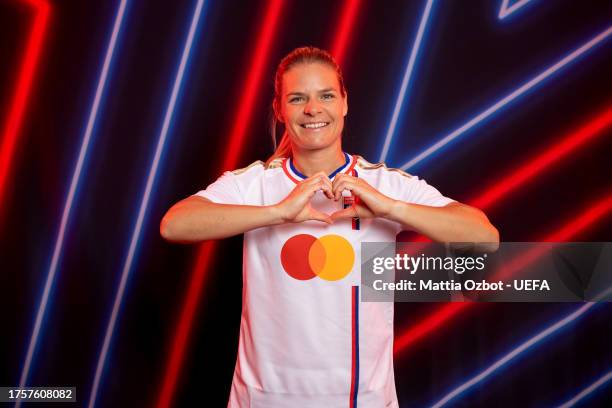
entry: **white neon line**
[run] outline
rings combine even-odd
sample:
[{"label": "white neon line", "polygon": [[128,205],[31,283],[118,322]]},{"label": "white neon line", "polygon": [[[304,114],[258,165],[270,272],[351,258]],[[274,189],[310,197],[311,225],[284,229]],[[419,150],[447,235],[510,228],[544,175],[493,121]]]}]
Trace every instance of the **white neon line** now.
[{"label": "white neon line", "polygon": [[521,344],[476,376],[456,388],[436,403],[431,406],[435,408],[441,407],[468,389],[481,382],[491,375],[510,361],[525,351],[553,334],[561,329],[565,326],[579,318],[592,308],[598,301],[605,301],[612,293],[612,285],[596,296],[593,302],[588,302],[569,315],[553,324]]},{"label": "white neon line", "polygon": [[111,316],[107,327],[103,344],[98,360],[88,407],[93,408],[96,402],[100,381],[105,365],[108,351],[124,295],[127,281],[129,276],[136,248],[139,240],[151,193],[155,180],[161,156],[163,151],[171,120],[173,116],[177,98],[182,82],[187,62],[189,58],[193,41],[199,20],[204,0],[198,0],[191,22],[187,39],[185,44],[167,108],[152,164],[148,176],[145,191],[140,206],[136,224],[133,231],[127,256],[122,270],[120,284],[114,300]]},{"label": "white neon line", "polygon": [[509,0],[503,0],[498,14],[498,18],[501,20],[508,16],[516,11],[521,8],[532,0],[522,0],[515,2],[512,6],[508,7]]},{"label": "white neon line", "polygon": [[491,375],[510,361],[517,356],[562,328],[575,320],[584,314],[596,304],[594,303],[586,303],[577,310],[539,333],[535,336],[524,342],[476,376],[456,388],[436,403],[432,405],[432,408],[438,408],[443,406],[468,389],[481,382]]},{"label": "white neon line", "polygon": [[559,408],[569,408],[574,406],[578,403],[584,398],[588,396],[594,392],[599,388],[612,379],[612,371],[609,372],[583,390],[573,398],[559,406]]},{"label": "white neon line", "polygon": [[[72,176],[69,190],[62,214],[59,231],[56,240],[50,266],[48,270],[42,297],[36,315],[34,327],[28,348],[19,386],[24,387],[27,383],[31,367],[33,356],[36,350],[42,324],[49,300],[50,294],[63,250],[65,235],[77,189],[80,182],[82,171],[89,147],[94,126],[96,122],[102,97],[104,92],[120,29],[123,21],[127,0],[121,0],[114,22],[111,37],[107,48],[101,73],[97,85],[94,99],[82,141],[76,166]],[[16,406],[20,407],[20,402],[16,402]]]},{"label": "white neon line", "polygon": [[612,33],[612,25],[606,29],[559,61],[542,72],[485,110],[426,149],[400,167],[403,171],[419,163],[464,133],[471,128],[528,91],[577,58],[595,46],[608,38]]},{"label": "white neon line", "polygon": [[379,161],[384,162],[388,153],[391,141],[395,133],[400,113],[405,102],[407,89],[411,78],[415,63],[421,44],[425,29],[429,20],[431,8],[433,4],[433,0],[428,0],[424,11],[420,21],[417,33],[403,77],[399,93],[396,99],[391,121],[387,130],[384,144]]}]

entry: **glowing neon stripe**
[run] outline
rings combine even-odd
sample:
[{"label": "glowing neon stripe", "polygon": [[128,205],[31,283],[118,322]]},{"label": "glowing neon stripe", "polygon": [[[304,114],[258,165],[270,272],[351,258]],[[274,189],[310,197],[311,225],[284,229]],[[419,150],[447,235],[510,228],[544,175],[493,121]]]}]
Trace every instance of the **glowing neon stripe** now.
[{"label": "glowing neon stripe", "polygon": [[[169,407],[171,403],[187,349],[193,321],[208,271],[208,267],[212,264],[216,242],[211,240],[200,247],[192,272],[186,295],[183,302],[177,326],[168,355],[167,367],[164,376],[157,404],[158,408]],[[281,3],[274,0],[269,0],[263,23],[264,27],[273,27],[276,31],[277,21],[266,21],[270,19],[277,19],[280,12],[269,9],[279,7]],[[268,37],[272,38],[273,34],[264,29],[257,41],[256,48],[263,54],[268,55],[271,44]],[[223,168],[235,169],[238,159],[238,155],[232,152],[232,144],[230,144]],[[241,108],[237,116],[237,120],[241,118],[241,111],[251,111],[253,106]],[[342,50],[335,51],[343,54]],[[348,19],[351,23],[355,19]]]},{"label": "glowing neon stripe", "polygon": [[[465,310],[469,307],[478,304],[473,302],[452,302],[440,307],[433,313],[429,315],[394,339],[394,353],[398,353],[420,340],[449,321],[456,315]],[[557,230],[539,241],[548,242],[561,242],[566,241],[572,238],[582,231],[594,224],[600,219],[612,211],[612,191],[585,210],[577,217],[562,226]]]},{"label": "glowing neon stripe", "polygon": [[122,269],[120,283],[116,293],[110,318],[106,330],[103,345],[98,360],[89,400],[88,407],[93,408],[95,405],[102,374],[105,368],[108,352],[124,296],[129,276],[132,269],[133,262],[140,239],[142,228],[149,204],[150,198],[156,179],[157,173],[166,142],[184,76],[204,3],[204,0],[198,0],[195,7],[187,36],[169,100],[164,117],[155,152],[150,168],[139,210],[137,219],[133,230],[127,255]]},{"label": "glowing neon stripe", "polygon": [[391,141],[395,135],[400,114],[405,103],[407,91],[414,68],[415,64],[430,15],[433,4],[433,0],[428,0],[424,11],[420,21],[417,33],[404,74],[398,95],[397,96],[390,123],[386,133],[383,147],[379,161],[384,162],[388,154]]},{"label": "glowing neon stripe", "polygon": [[272,43],[277,27],[280,15],[284,2],[281,0],[271,0],[268,4],[266,14],[264,19],[265,23],[262,30],[249,65],[249,69],[245,88],[241,88],[240,104],[230,134],[227,153],[221,170],[233,170],[235,167],[243,147],[247,128],[251,120],[258,91],[261,85],[266,61],[269,59]]},{"label": "glowing neon stripe", "polygon": [[25,2],[34,8],[35,13],[34,22],[25,49],[25,53],[17,83],[5,127],[2,134],[0,149],[0,214],[2,213],[6,200],[5,195],[12,162],[18,142],[19,132],[23,123],[23,119],[39,60],[45,35],[50,17],[51,9],[49,3],[45,0],[26,0]]},{"label": "glowing neon stripe", "polygon": [[559,408],[569,408],[574,406],[589,396],[597,391],[602,387],[606,385],[606,383],[612,380],[612,370],[606,374],[587,387],[574,397],[559,406]]},{"label": "glowing neon stripe", "polygon": [[[528,161],[506,177],[469,202],[470,204],[482,209],[491,207],[520,186],[524,186],[526,182],[534,181],[536,175],[548,169],[548,167],[560,161],[567,155],[573,152],[580,147],[585,146],[586,142],[605,135],[603,131],[612,125],[612,107],[606,107],[604,110],[575,131],[568,134],[543,153]],[[395,351],[398,352],[420,339],[452,318],[470,303],[451,303],[441,307],[435,312],[401,334],[397,336],[394,343]],[[571,237],[574,233],[554,234],[550,237],[559,238]],[[573,228],[580,227],[574,224]]]},{"label": "glowing neon stripe", "polygon": [[[537,334],[519,345],[499,359],[480,373],[458,386],[441,399],[432,405],[432,408],[438,408],[443,406],[460,396],[473,387],[484,381],[491,376],[518,357],[528,352],[544,340],[558,333],[569,324],[584,316],[596,304],[591,302],[585,304],[569,315],[562,319],[556,322]],[[610,287],[601,297],[612,291]]]},{"label": "glowing neon stripe", "polygon": [[63,250],[65,234],[68,227],[71,211],[80,181],[83,168],[90,142],[98,115],[99,109],[106,85],[119,34],[124,18],[127,0],[122,0],[118,8],[114,22],[111,37],[106,52],[101,72],[98,81],[93,102],[81,144],[76,166],[72,176],[69,190],[62,214],[59,231],[56,240],[51,261],[46,278],[42,297],[39,305],[20,380],[20,387],[26,386],[32,362],[38,343],[42,323],[44,319],[55,277]]},{"label": "glowing neon stripe", "polygon": [[510,0],[503,0],[497,17],[501,20],[505,18],[520,9],[524,6],[533,0],[520,0],[516,2],[509,7],[508,6]]},{"label": "glowing neon stripe", "polygon": [[338,65],[342,66],[346,54],[348,39],[349,39],[357,17],[361,0],[345,0],[344,10],[333,44],[331,48],[331,53],[335,59]]},{"label": "glowing neon stripe", "polygon": [[[240,101],[230,134],[228,149],[221,169],[234,169],[238,161],[247,127],[251,120],[258,89],[261,84],[266,61],[268,61],[283,7],[285,3],[281,0],[270,0],[267,4],[259,35],[255,45],[246,80]],[[210,240],[200,247],[192,272],[187,293],[184,300],[176,331],[173,338],[157,403],[157,407],[169,407],[173,397],[185,354],[195,313],[204,284],[204,280],[208,271],[207,267],[212,261],[216,242]]]},{"label": "glowing neon stripe", "polygon": [[401,166],[402,171],[410,168],[420,163],[435,153],[443,148],[463,134],[495,113],[549,78],[554,74],[590,50],[597,45],[608,39],[612,34],[612,26],[610,26],[563,58],[510,93],[461,126],[442,138],[438,141]]},{"label": "glowing neon stripe", "polygon": [[533,159],[529,160],[510,175],[497,182],[476,198],[470,201],[470,205],[483,209],[489,207],[498,202],[505,196],[525,183],[533,180],[534,177],[562,159],[597,138],[606,134],[603,131],[612,125],[612,105],[609,105],[599,114],[575,131],[571,132]]}]

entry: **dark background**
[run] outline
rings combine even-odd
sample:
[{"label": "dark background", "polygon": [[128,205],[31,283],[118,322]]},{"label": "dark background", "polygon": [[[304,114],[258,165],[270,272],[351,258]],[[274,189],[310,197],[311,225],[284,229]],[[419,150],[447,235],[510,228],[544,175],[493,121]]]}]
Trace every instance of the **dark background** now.
[{"label": "dark background", "polygon": [[[134,1],[130,2],[66,237],[66,242],[28,384],[77,386],[78,406],[86,405],[106,326],[195,1]],[[98,406],[152,406],[156,401],[198,246],[169,245],[158,236],[161,215],[175,202],[199,190],[218,177],[246,77],[266,1],[207,1],[162,160],[98,397]],[[59,226],[60,219],[105,53],[118,1],[50,1],[52,13],[14,156],[0,223],[0,340],[0,386],[17,386]],[[417,62],[399,128],[386,161],[391,168],[399,166],[612,24],[612,3],[606,1],[535,0],[501,22],[497,16],[501,1],[437,1]],[[612,39],[608,39],[411,171],[453,198],[465,202],[612,105]],[[395,359],[397,393],[402,406],[422,406],[434,402],[524,340],[576,309],[578,304],[478,304],[400,354]],[[376,163],[425,1],[361,1],[342,64],[350,99],[343,148]],[[458,399],[457,406],[547,406],[565,401],[612,368],[612,308],[604,304]],[[226,406],[236,356],[241,304],[241,236],[219,242],[200,302],[174,401],[176,406]],[[513,192],[486,212],[505,241],[538,241],[611,192],[612,126],[606,132]],[[290,49],[307,44],[330,48],[344,5],[342,1],[288,1],[284,7],[241,151],[239,168],[270,155],[272,148],[268,127],[275,65]],[[0,120],[6,120],[33,14],[21,1],[0,0]],[[397,334],[437,308],[434,304],[399,304],[396,309]],[[609,213],[573,238],[577,241],[612,241],[612,218]],[[595,407],[612,398],[612,387],[608,385],[586,403]]]}]

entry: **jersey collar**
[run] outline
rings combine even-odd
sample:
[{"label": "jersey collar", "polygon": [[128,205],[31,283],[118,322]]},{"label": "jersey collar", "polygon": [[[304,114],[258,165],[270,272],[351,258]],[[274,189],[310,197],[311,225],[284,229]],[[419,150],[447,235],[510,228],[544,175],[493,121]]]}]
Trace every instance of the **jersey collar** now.
[{"label": "jersey collar", "polygon": [[[287,177],[297,184],[298,183],[307,178],[307,177],[298,171],[295,167],[292,158],[287,158],[283,160],[282,168]],[[354,170],[356,162],[356,158],[344,152],[345,159],[345,163],[331,173],[328,177],[331,179],[333,179],[335,175],[342,172],[347,174],[351,174]]]}]

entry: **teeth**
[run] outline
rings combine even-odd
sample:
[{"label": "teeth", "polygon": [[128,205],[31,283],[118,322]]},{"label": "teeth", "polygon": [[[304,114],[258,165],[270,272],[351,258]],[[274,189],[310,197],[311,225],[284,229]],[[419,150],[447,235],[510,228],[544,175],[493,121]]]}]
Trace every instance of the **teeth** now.
[{"label": "teeth", "polygon": [[329,123],[322,122],[318,122],[320,123],[307,123],[302,125],[302,127],[314,129],[314,128],[318,128],[326,126]]}]

